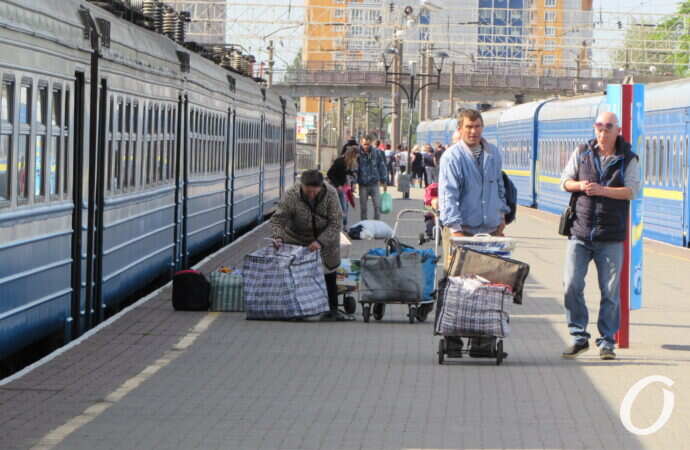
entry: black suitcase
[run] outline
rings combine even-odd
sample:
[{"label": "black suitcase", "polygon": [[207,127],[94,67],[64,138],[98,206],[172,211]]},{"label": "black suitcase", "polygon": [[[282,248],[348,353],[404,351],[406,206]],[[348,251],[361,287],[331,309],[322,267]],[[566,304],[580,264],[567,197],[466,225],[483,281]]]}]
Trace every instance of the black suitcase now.
[{"label": "black suitcase", "polygon": [[209,302],[210,284],[206,278],[201,272],[193,270],[185,270],[175,273],[173,279],[172,303],[175,310],[190,311],[205,311],[209,309]]}]

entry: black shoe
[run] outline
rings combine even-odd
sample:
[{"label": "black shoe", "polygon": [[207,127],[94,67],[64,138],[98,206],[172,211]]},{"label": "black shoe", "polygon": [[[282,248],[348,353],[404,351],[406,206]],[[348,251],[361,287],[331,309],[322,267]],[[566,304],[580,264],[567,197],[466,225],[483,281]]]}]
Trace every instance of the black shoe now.
[{"label": "black shoe", "polygon": [[613,349],[612,349],[604,347],[600,349],[600,358],[603,360],[614,360],[616,359],[616,355]]},{"label": "black shoe", "polygon": [[588,341],[583,343],[577,343],[566,348],[562,353],[562,357],[568,359],[573,359],[582,353],[586,352],[589,348],[589,344]]}]

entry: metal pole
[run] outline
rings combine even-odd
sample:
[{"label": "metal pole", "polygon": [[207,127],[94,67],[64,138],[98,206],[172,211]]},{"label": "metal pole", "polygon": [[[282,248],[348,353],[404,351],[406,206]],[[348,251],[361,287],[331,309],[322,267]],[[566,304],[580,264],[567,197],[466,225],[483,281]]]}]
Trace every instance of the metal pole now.
[{"label": "metal pole", "polygon": [[451,65],[450,79],[449,84],[449,116],[452,117],[455,115],[454,104],[454,88],[455,70],[456,64],[454,60]]},{"label": "metal pole", "polygon": [[408,137],[407,141],[408,155],[408,167],[412,168],[411,167],[411,157],[412,141],[411,143],[412,135],[412,129],[413,117],[415,101],[415,87],[414,89],[415,81],[415,76],[412,70],[411,72],[410,77],[410,91],[409,89],[410,96],[408,99]]},{"label": "metal pole", "polygon": [[343,145],[343,139],[344,117],[344,102],[342,97],[338,97],[338,106],[337,129],[337,140],[336,147],[339,148]]},{"label": "metal pole", "polygon": [[317,169],[321,171],[322,161],[322,129],[323,125],[324,103],[324,98],[319,96],[318,109],[317,123],[316,136],[316,157]]},{"label": "metal pole", "polygon": [[353,98],[351,101],[351,107],[350,128],[350,133],[353,137],[358,138],[357,133],[355,129],[355,102]]},{"label": "metal pole", "polygon": [[267,88],[271,88],[273,84],[273,77],[274,55],[274,49],[273,40],[269,41],[268,54],[268,69],[267,73],[268,77],[267,84]]},{"label": "metal pole", "polygon": [[370,119],[369,104],[368,99],[365,105],[365,129],[364,131],[365,135],[368,135],[370,131]]}]

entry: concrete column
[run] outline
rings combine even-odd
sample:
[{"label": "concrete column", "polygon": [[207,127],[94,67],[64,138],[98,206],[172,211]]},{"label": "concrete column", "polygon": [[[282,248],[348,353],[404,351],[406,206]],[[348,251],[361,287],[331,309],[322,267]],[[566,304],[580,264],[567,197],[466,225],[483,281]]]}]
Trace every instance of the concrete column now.
[{"label": "concrete column", "polygon": [[[431,120],[432,100],[432,86],[428,86],[424,89],[425,93],[423,106],[424,116],[424,120]],[[431,51],[429,49],[425,55],[425,62],[426,70],[424,73],[431,75],[435,75],[434,67],[434,63]],[[425,85],[433,80],[431,78],[427,78],[422,81]]]},{"label": "concrete column", "polygon": [[318,109],[317,123],[316,130],[316,159],[317,169],[321,170],[322,162],[322,131],[323,125],[324,103],[324,98],[319,96]]},{"label": "concrete column", "polygon": [[369,104],[368,100],[365,104],[365,130],[364,132],[366,136],[370,133],[370,117],[369,108]]},{"label": "concrete column", "polygon": [[454,98],[454,87],[455,73],[456,63],[453,61],[451,65],[450,77],[449,82],[449,114],[451,118],[455,117]]}]

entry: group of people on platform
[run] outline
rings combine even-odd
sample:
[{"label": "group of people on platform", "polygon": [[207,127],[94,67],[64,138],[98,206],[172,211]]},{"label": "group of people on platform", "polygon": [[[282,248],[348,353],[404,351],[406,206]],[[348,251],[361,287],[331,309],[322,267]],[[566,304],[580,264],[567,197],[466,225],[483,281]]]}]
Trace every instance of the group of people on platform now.
[{"label": "group of people on platform", "polygon": [[[394,149],[365,137],[358,143],[351,138],[329,170],[326,178],[317,170],[303,172],[300,183],[292,188],[281,200],[272,218],[274,238],[278,245],[283,242],[307,246],[322,251],[331,310],[322,320],[351,320],[337,310],[337,292],[335,270],[339,263],[339,233],[347,223],[348,197],[355,187],[359,190],[361,218],[366,220],[368,198],[372,199],[375,220],[380,218],[380,190],[392,185],[398,171],[398,190],[409,199],[409,187],[423,178],[425,185],[438,182],[440,218],[445,255],[450,252],[450,238],[485,233],[503,237],[506,224],[505,217],[509,210],[502,173],[502,158],[498,148],[482,137],[484,122],[478,110],[461,111],[457,119],[458,127],[453,137],[453,145],[446,149],[441,145],[414,146],[411,160],[403,148]],[[595,137],[575,148],[561,176],[560,189],[572,193],[575,215],[567,245],[563,284],[566,319],[572,342],[562,353],[562,358],[574,358],[589,349],[588,312],[583,293],[588,265],[593,259],[597,270],[601,296],[596,344],[602,360],[615,359],[615,337],[620,321],[620,278],[630,199],[634,199],[640,188],[639,163],[629,144],[619,135],[620,127],[617,116],[609,111],[599,115],[593,125]]]}]

